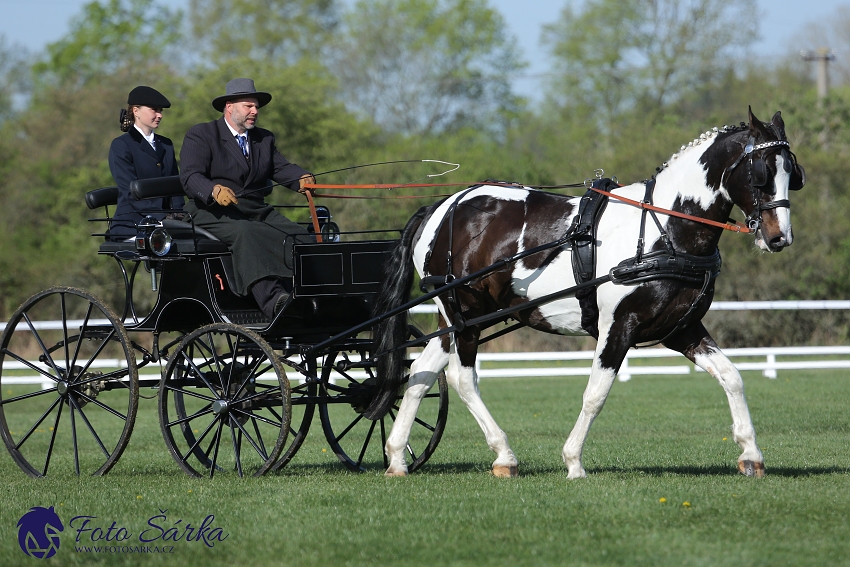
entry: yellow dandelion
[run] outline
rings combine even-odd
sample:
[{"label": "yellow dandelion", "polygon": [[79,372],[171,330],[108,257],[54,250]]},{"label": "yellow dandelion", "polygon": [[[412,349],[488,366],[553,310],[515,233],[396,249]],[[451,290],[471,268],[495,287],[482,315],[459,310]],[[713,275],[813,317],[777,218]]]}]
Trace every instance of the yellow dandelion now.
[{"label": "yellow dandelion", "polygon": [[722,438],[722,441],[727,441],[727,439],[729,438],[726,437]]},{"label": "yellow dandelion", "polygon": [[661,497],[660,499],[659,497],[659,502],[662,503],[666,503],[667,499],[665,497]]},{"label": "yellow dandelion", "polygon": [[686,501],[682,503],[683,508],[684,507],[691,507],[691,503],[687,501]]},{"label": "yellow dandelion", "polygon": [[137,495],[136,498],[138,499],[142,499],[142,496],[141,495]]},{"label": "yellow dandelion", "polygon": [[192,490],[190,489],[189,488],[188,493],[192,493]]},{"label": "yellow dandelion", "polygon": [[326,453],[327,451],[326,447],[325,449],[324,447],[322,450],[323,453]]}]

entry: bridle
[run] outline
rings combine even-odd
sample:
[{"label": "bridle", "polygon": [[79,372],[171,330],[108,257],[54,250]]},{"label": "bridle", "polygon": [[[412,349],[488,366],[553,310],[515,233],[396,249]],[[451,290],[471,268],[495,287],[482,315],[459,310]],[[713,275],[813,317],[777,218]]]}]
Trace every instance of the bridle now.
[{"label": "bridle", "polygon": [[[741,155],[736,159],[734,163],[725,169],[721,178],[721,187],[726,179],[745,159],[747,164],[747,178],[753,201],[753,210],[746,218],[747,227],[753,232],[757,232],[762,222],[762,212],[778,208],[790,208],[791,204],[788,199],[782,199],[763,204],[760,198],[759,192],[771,193],[764,188],[767,183],[767,166],[764,160],[766,151],[777,148],[790,155],[785,164],[785,172],[796,174],[801,177],[800,186],[792,189],[789,183],[789,189],[798,190],[805,184],[805,174],[801,167],[797,164],[795,156],[790,151],[790,143],[784,139],[765,142],[755,145],[755,138],[751,134]],[[754,157],[756,152],[762,152],[760,156]]]}]

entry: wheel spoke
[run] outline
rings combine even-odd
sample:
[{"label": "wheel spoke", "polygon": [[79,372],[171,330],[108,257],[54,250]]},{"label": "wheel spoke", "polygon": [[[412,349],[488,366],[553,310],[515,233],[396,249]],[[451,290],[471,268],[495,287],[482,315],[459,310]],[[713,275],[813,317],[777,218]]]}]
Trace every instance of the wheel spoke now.
[{"label": "wheel spoke", "polygon": [[[73,396],[69,396],[69,400],[73,405],[79,413],[90,432],[97,443],[100,447],[102,451],[107,458],[109,457],[109,453],[107,449],[103,443],[88,419],[82,409],[73,398]],[[72,413],[72,419],[73,417],[73,411]]]},{"label": "wheel spoke", "polygon": [[[15,447],[16,450],[19,450],[20,448],[37,428],[47,417],[52,411],[56,406],[56,405],[60,403],[62,398],[57,396],[57,397],[48,409],[43,413],[41,417],[30,429],[22,438]],[[61,412],[61,405],[60,410]]]},{"label": "wheel spoke", "polygon": [[[181,455],[181,462],[186,463],[190,455],[195,452],[201,442],[202,442],[209,432],[215,425],[218,420],[218,417],[215,417],[209,424],[200,437],[196,439],[195,443],[190,447],[188,451],[185,455]],[[204,454],[208,458],[211,445]]]},{"label": "wheel spoke", "polygon": [[199,394],[193,391],[189,390],[185,390],[180,387],[176,387],[166,384],[165,388],[168,390],[181,393],[181,394],[197,398],[202,399],[211,403],[215,401],[218,398],[213,398]]},{"label": "wheel spoke", "polygon": [[359,467],[361,464],[364,457],[372,435],[376,425],[378,421],[372,421],[368,432],[358,457],[356,464]]},{"label": "wheel spoke", "polygon": [[3,353],[10,356],[19,362],[23,364],[32,370],[39,373],[43,376],[48,378],[57,383],[60,379],[58,369],[57,371],[54,365],[53,368],[57,373],[55,376],[34,365],[29,361],[8,350],[9,349],[3,349]]},{"label": "wheel spoke", "polygon": [[236,429],[234,426],[234,423],[238,423],[231,414],[229,428],[231,433],[231,437],[237,471],[239,478],[243,477],[243,471],[241,461],[241,457],[240,453],[241,443],[237,442]]},{"label": "wheel spoke", "polygon": [[35,328],[27,313],[22,314],[28,325],[31,332],[39,345],[48,364],[56,372],[56,376],[60,378],[61,373],[55,362],[50,354],[41,337]]},{"label": "wheel spoke", "polygon": [[217,465],[218,454],[223,426],[224,424],[223,419],[219,419],[219,425],[214,439],[214,443],[215,449],[210,468],[210,478],[214,477],[214,472]]},{"label": "wheel spoke", "polygon": [[46,476],[49,465],[50,459],[51,458],[59,423],[63,407],[60,403],[57,413],[54,424],[44,466],[42,473],[43,476]]},{"label": "wheel spoke", "polygon": [[70,409],[69,407],[73,444],[75,466],[75,471],[78,476],[80,475],[79,454],[76,427],[76,422],[74,414],[76,403],[69,396]]},{"label": "wheel spoke", "polygon": [[122,414],[108,406],[97,400],[96,398],[90,397],[82,392],[75,391],[75,395],[76,394],[85,399],[89,402],[94,404],[119,418],[126,422],[128,416]]},{"label": "wheel spoke", "polygon": [[194,419],[195,419],[204,415],[208,415],[212,410],[210,405],[205,406],[205,407],[193,414],[167,423],[166,426],[170,428],[174,426],[189,422]]},{"label": "wheel spoke", "polygon": [[[93,302],[89,302],[85,316],[83,322],[80,333],[83,334],[88,324],[92,310],[94,306]],[[78,359],[80,350],[82,343],[82,337],[79,337],[76,342],[74,355],[71,360],[71,365],[70,363],[69,368],[73,367],[76,363]],[[64,293],[63,295],[63,302],[64,300]],[[64,323],[64,317],[63,320]]]},{"label": "wheel spoke", "polygon": [[16,397],[5,400],[0,401],[0,405],[4,405],[27,399],[39,396],[45,394],[50,393],[57,392],[57,388],[53,387],[48,389],[21,395]]},{"label": "wheel spoke", "polygon": [[258,414],[254,414],[253,412],[241,410],[235,407],[232,411],[235,413],[238,413],[247,417],[253,418],[278,428],[282,427],[282,422],[275,422]]},{"label": "wheel spoke", "polygon": [[340,435],[335,438],[335,441],[339,442],[357,423],[364,417],[363,414],[359,414],[357,418],[349,424],[349,425]]},{"label": "wheel spoke", "polygon": [[[264,460],[268,460],[268,456],[263,449],[261,449],[244,428],[243,426],[235,417],[231,416],[233,422],[239,430],[241,435],[245,437],[255,450]],[[259,430],[257,430],[257,435],[260,436]],[[255,429],[256,427],[256,423],[254,423]]]}]

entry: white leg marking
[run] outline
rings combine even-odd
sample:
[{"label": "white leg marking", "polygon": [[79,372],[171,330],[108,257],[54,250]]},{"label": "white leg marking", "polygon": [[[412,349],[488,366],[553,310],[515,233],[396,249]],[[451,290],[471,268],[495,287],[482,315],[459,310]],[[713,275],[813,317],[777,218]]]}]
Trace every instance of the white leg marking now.
[{"label": "white leg marking", "polygon": [[755,432],[744,394],[744,387],[741,375],[729,359],[721,351],[712,349],[708,354],[696,354],[695,363],[718,380],[727,395],[733,422],[732,428],[734,439],[742,449],[742,453],[739,458],[739,462],[748,461],[763,464],[763,455],[756,442]]},{"label": "white leg marking", "polygon": [[405,451],[413,424],[421,401],[435,383],[440,371],[447,365],[449,356],[442,348],[440,338],[434,338],[428,342],[422,354],[412,363],[408,385],[395,420],[385,445],[385,451],[389,462],[389,466],[385,474],[389,476],[405,476],[408,471],[405,459]]},{"label": "white leg marking", "polygon": [[[562,450],[562,457],[568,469],[568,479],[585,478],[586,474],[581,462],[583,447],[591,425],[602,409],[616,377],[614,369],[600,367],[599,357],[604,347],[604,341],[600,341],[597,345],[596,352],[589,379],[583,397],[582,408],[575,424]],[[600,337],[604,336],[600,332]]]},{"label": "white leg marking", "polygon": [[493,464],[494,471],[498,469],[506,468],[516,474],[517,460],[509,445],[507,436],[499,427],[487,409],[481,398],[478,383],[478,377],[474,367],[462,367],[452,340],[452,352],[450,356],[446,375],[448,384],[456,390],[459,396],[484,432],[488,446],[496,453],[497,457]]}]

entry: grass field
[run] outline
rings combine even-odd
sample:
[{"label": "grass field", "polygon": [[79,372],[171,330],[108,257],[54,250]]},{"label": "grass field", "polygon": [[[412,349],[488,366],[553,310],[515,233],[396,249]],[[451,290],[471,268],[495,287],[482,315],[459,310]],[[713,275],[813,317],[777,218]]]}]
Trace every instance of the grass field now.
[{"label": "grass field", "polygon": [[[778,380],[768,380],[755,373],[744,374],[748,400],[766,461],[767,476],[760,480],[741,477],[734,471],[739,448],[731,441],[729,411],[722,389],[709,377],[638,377],[627,383],[616,383],[604,411],[593,427],[584,453],[588,479],[568,482],[559,453],[579,409],[585,378],[493,379],[482,382],[483,398],[509,437],[520,462],[520,478],[499,480],[488,473],[493,457],[473,419],[453,394],[448,425],[439,449],[421,471],[406,478],[383,478],[381,470],[365,474],[347,473],[327,448],[317,417],[306,444],[285,470],[262,478],[191,479],[181,473],[163,445],[153,400],[141,400],[135,433],[123,457],[107,477],[80,478],[61,470],[40,481],[25,477],[5,451],[0,460],[4,496],[0,502],[0,565],[152,564],[189,566],[280,565],[304,566],[349,565],[845,565],[850,564],[850,403],[850,378],[845,371],[780,372]],[[18,546],[16,521],[32,506],[54,506],[65,525],[58,554],[42,562],[24,555]],[[131,538],[116,545],[172,547],[173,553],[75,552],[76,531],[67,524],[73,516],[95,516],[90,526],[124,528]],[[186,522],[198,527],[210,513],[225,539],[211,548],[198,541],[161,541],[139,544],[139,534],[182,534]],[[79,544],[92,545],[87,531]]]}]

